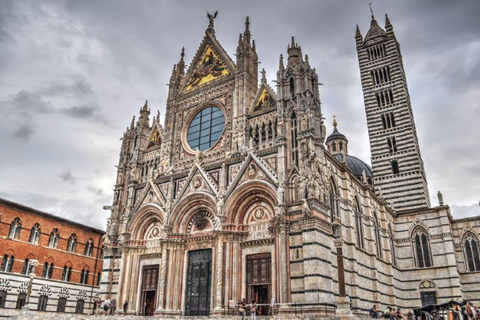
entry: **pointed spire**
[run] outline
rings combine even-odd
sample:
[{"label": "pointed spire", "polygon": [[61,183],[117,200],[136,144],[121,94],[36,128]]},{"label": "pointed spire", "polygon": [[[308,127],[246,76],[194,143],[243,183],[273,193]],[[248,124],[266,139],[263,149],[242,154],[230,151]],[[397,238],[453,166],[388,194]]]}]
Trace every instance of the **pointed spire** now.
[{"label": "pointed spire", "polygon": [[292,35],[291,40],[290,48],[294,48],[295,47],[295,43],[294,36],[293,37]]},{"label": "pointed spire", "polygon": [[148,110],[148,100],[146,100],[144,106],[143,105],[143,110],[146,111]]},{"label": "pointed spire", "polygon": [[239,37],[238,44],[239,46],[242,42],[243,40],[243,36],[240,32]]},{"label": "pointed spire", "polygon": [[157,118],[157,123],[161,122],[160,121],[160,112],[161,111],[157,110],[157,115],[156,120]]},{"label": "pointed spire", "polygon": [[252,48],[255,52],[256,51],[256,47],[255,40],[252,40]]},{"label": "pointed spire", "polygon": [[295,62],[299,59],[298,58],[302,59],[301,53],[301,49],[295,41],[294,37],[292,36],[291,40],[291,44],[288,47],[288,62],[290,63],[291,61]]},{"label": "pointed spire", "polygon": [[305,55],[305,64],[306,62],[307,66],[311,66],[309,64],[309,59],[308,55]]},{"label": "pointed spire", "polygon": [[181,52],[181,57],[179,62],[177,66],[177,70],[179,74],[183,75],[184,74],[185,64],[184,59],[185,53],[185,49],[183,46]]},{"label": "pointed spire", "polygon": [[250,25],[249,18],[247,15],[245,25],[244,38],[244,39],[246,43],[250,44],[251,37],[251,33],[249,27]]},{"label": "pointed spire", "polygon": [[261,72],[262,76],[261,81],[262,84],[266,84],[267,82],[266,76],[266,72],[264,68],[263,67]]},{"label": "pointed spire", "polygon": [[130,126],[130,130],[133,130],[135,125],[135,116],[133,116]]},{"label": "pointed spire", "polygon": [[282,70],[284,69],[284,67],[283,54],[280,54],[279,63],[279,69]]},{"label": "pointed spire", "polygon": [[393,27],[389,19],[387,14],[385,14],[385,29],[387,32],[387,34],[393,33]]}]

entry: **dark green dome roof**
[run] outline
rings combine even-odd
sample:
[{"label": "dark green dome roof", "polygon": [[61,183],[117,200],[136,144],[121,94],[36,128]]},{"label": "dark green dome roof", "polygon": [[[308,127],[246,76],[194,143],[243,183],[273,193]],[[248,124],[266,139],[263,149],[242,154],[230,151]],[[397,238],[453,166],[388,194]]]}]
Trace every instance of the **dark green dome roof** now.
[{"label": "dark green dome roof", "polygon": [[[352,173],[356,176],[362,176],[362,172],[365,171],[367,177],[373,178],[373,175],[371,167],[367,164],[361,160],[356,157],[348,155],[346,155],[346,161],[348,166],[352,171]],[[342,156],[341,154],[337,154],[333,156],[336,157],[334,158],[340,162],[344,162],[342,160]]]}]

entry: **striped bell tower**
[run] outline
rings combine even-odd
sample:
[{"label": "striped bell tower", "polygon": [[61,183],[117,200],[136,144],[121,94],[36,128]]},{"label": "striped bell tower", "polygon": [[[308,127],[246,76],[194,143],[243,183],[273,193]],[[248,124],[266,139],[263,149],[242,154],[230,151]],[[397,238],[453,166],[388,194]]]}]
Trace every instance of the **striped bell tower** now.
[{"label": "striped bell tower", "polygon": [[429,194],[424,166],[421,155],[400,48],[387,15],[384,29],[379,26],[372,13],[372,19],[370,27],[364,39],[357,25],[355,37],[361,77],[370,143],[374,181],[377,191],[386,201],[390,203],[393,209],[399,213],[417,209],[430,208]]}]

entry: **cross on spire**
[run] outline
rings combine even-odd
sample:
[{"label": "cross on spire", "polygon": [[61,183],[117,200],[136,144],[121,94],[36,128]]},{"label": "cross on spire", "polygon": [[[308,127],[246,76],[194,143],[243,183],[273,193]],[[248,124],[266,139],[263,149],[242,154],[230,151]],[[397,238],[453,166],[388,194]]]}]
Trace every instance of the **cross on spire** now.
[{"label": "cross on spire", "polygon": [[374,18],[374,15],[372,7],[372,3],[369,3],[370,11],[371,11],[372,19]]}]

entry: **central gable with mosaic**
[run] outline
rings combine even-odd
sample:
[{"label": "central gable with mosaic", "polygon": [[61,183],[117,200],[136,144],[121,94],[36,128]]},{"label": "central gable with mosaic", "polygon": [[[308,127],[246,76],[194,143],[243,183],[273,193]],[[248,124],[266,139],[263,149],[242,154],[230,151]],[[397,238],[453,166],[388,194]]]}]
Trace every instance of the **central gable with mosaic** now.
[{"label": "central gable with mosaic", "polygon": [[190,91],[202,86],[203,85],[212,81],[223,77],[229,75],[229,70],[225,62],[220,59],[219,55],[214,52],[210,46],[207,46],[206,49],[194,67],[193,66],[194,70],[186,85],[185,91]]}]

